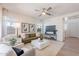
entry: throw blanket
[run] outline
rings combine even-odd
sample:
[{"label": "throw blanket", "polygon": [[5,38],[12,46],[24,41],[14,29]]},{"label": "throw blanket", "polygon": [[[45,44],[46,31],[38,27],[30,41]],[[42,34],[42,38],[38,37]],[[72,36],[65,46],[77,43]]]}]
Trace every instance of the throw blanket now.
[{"label": "throw blanket", "polygon": [[15,52],[16,52],[17,56],[19,56],[23,54],[24,52],[22,49],[14,47],[12,47]]}]

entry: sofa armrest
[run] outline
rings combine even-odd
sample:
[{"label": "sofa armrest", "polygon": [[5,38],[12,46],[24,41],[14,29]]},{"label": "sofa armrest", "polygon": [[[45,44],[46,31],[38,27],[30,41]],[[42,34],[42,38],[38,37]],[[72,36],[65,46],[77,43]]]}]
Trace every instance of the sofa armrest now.
[{"label": "sofa armrest", "polygon": [[35,49],[33,48],[30,49],[26,48],[21,48],[24,50],[24,54],[20,55],[23,56],[35,56]]},{"label": "sofa armrest", "polygon": [[14,46],[12,47],[22,48],[24,45],[24,43],[19,43]]}]

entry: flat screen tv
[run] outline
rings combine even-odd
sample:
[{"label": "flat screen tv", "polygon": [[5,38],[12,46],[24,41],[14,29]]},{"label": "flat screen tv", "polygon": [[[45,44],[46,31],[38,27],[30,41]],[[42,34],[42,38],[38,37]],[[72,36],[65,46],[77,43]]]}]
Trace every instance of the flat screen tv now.
[{"label": "flat screen tv", "polygon": [[56,25],[52,25],[50,26],[46,26],[46,32],[49,31],[47,32],[51,32],[55,30],[56,30]]},{"label": "flat screen tv", "polygon": [[49,25],[51,26],[46,26],[45,34],[48,34],[49,32],[55,34],[56,34],[56,25]]}]

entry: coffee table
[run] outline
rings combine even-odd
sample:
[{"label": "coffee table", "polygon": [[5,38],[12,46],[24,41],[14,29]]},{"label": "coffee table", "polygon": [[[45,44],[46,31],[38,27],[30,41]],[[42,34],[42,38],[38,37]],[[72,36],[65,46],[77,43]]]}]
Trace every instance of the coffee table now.
[{"label": "coffee table", "polygon": [[48,46],[49,45],[49,41],[45,39],[41,40],[37,39],[36,40],[32,40],[31,44],[34,48],[41,49],[42,49]]}]

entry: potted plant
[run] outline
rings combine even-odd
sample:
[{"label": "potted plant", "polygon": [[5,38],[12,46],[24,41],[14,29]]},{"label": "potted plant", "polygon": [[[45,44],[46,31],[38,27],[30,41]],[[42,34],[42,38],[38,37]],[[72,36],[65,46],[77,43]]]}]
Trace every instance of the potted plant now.
[{"label": "potted plant", "polygon": [[14,46],[17,40],[15,38],[11,38],[10,40],[10,44],[13,46]]}]

